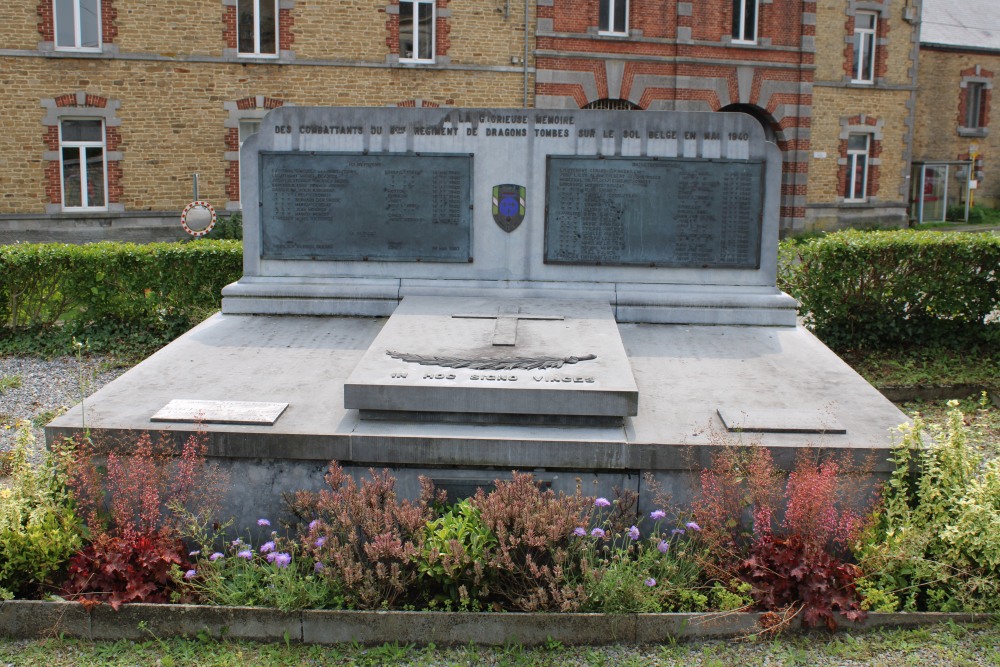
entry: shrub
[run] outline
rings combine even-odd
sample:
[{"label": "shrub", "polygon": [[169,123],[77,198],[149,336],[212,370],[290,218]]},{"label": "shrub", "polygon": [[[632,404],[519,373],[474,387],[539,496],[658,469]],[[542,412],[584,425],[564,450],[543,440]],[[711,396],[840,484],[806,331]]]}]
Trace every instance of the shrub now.
[{"label": "shrub", "polygon": [[978,611],[1000,611],[1000,509],[1000,460],[985,453],[977,434],[964,424],[961,410],[952,410],[944,427],[930,427],[918,419],[911,425],[903,425],[903,441],[894,449],[893,460],[896,466],[885,492],[884,506],[876,522],[856,545],[858,557],[867,574],[862,585],[871,605],[881,610]]},{"label": "shrub", "polygon": [[413,601],[417,595],[416,587],[420,574],[418,562],[424,547],[426,525],[431,518],[430,502],[433,496],[432,483],[422,477],[423,494],[417,502],[398,499],[395,492],[395,480],[387,469],[379,473],[370,469],[370,478],[357,483],[335,462],[331,462],[326,478],[329,488],[316,493],[298,492],[292,502],[293,511],[300,517],[314,517],[300,544],[302,552],[321,565],[322,576],[331,580],[330,586],[343,591],[344,605],[351,608],[376,609]]},{"label": "shrub", "polygon": [[33,440],[29,423],[18,424],[14,447],[7,458],[9,466],[9,484],[0,488],[0,600],[16,597],[37,596],[56,582],[56,578],[62,575],[71,556],[81,545],[82,525],[73,510],[71,501],[65,486],[65,478],[58,465],[59,452],[48,453],[42,465],[33,465],[28,458]]},{"label": "shrub", "polygon": [[495,489],[487,494],[480,488],[471,504],[480,512],[483,522],[496,538],[496,546],[486,555],[485,566],[495,596],[515,609],[525,611],[555,610],[566,611],[576,610],[585,601],[585,591],[578,581],[579,551],[571,548],[570,542],[575,527],[589,525],[593,499],[582,495],[579,489],[572,495],[557,494],[550,489],[542,490],[530,474],[515,472],[511,480],[497,480]]},{"label": "shrub", "polygon": [[[156,243],[145,245],[106,242],[83,245],[51,244],[19,244],[0,246],[0,332],[6,340],[0,340],[7,348],[56,353],[68,352],[71,337],[89,338],[93,351],[105,352],[123,337],[134,337],[148,345],[161,343],[183,332],[221,305],[221,288],[240,277],[242,270],[242,245],[238,241],[199,241],[187,243]],[[52,326],[58,322],[64,325],[55,330]]]},{"label": "shrub", "polygon": [[798,299],[806,325],[834,349],[883,348],[902,344],[951,345],[996,340],[1000,324],[988,319],[1000,306],[1000,277],[995,268],[1000,265],[1000,238],[986,234],[948,234],[907,231],[872,232],[843,231],[802,243],[783,244],[779,286]]}]

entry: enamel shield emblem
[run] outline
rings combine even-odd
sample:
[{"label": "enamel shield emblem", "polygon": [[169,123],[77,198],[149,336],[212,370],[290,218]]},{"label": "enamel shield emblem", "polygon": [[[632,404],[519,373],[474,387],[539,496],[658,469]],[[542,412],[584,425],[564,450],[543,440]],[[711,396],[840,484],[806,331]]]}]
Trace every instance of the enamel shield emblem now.
[{"label": "enamel shield emblem", "polygon": [[493,217],[498,226],[506,232],[510,233],[520,225],[524,218],[526,203],[526,187],[514,184],[495,185],[492,192],[492,211]]}]

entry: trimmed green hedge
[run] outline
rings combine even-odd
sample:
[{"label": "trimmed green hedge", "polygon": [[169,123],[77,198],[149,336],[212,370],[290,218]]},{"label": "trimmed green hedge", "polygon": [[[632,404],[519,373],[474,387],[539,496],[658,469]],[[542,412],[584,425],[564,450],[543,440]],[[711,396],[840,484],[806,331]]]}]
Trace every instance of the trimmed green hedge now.
[{"label": "trimmed green hedge", "polygon": [[0,246],[0,332],[9,336],[31,330],[50,328],[58,322],[66,329],[85,335],[88,330],[115,327],[174,335],[221,305],[221,288],[242,276],[242,244],[237,241],[198,240],[190,243],[170,243],[138,244],[106,242],[82,245],[54,244],[20,244]]},{"label": "trimmed green hedge", "polygon": [[851,230],[799,243],[783,243],[778,285],[800,301],[800,312],[809,328],[827,344],[836,349],[881,348],[908,344],[933,345],[975,344],[1000,339],[1000,324],[996,312],[1000,307],[1000,238],[995,235],[904,231],[864,232]]}]

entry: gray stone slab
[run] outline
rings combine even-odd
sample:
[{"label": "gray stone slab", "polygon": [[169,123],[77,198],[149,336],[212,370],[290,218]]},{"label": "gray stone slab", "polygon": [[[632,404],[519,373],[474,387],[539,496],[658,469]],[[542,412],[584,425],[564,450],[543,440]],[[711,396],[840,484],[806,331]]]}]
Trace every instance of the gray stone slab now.
[{"label": "gray stone slab", "polygon": [[288,403],[240,401],[224,401],[173,399],[151,417],[151,421],[234,424],[272,425],[288,407]]},{"label": "gray stone slab", "polygon": [[509,645],[538,646],[554,641],[569,645],[581,644],[596,645],[634,642],[636,619],[634,615],[612,615],[557,613],[539,614],[506,613],[392,612],[339,612],[307,611],[303,613],[303,638],[305,643],[336,643],[356,641],[363,644],[381,644],[387,641],[407,643],[446,645]]},{"label": "gray stone slab", "polygon": [[[192,636],[204,631],[216,639],[233,639],[267,641],[283,640],[287,636],[289,641],[300,642],[302,635],[301,613],[295,612],[286,613],[267,608],[153,604],[138,603],[122,605],[117,612],[106,605],[97,606],[92,613],[92,640],[148,640],[151,636],[162,637]],[[139,625],[145,621],[145,628]]]},{"label": "gray stone slab", "polygon": [[52,638],[61,636],[91,639],[91,616],[82,605],[74,602],[12,601],[0,603],[0,633],[17,638]]},{"label": "gray stone slab", "polygon": [[636,414],[638,393],[610,306],[597,302],[542,300],[497,301],[482,298],[406,297],[348,378],[344,390],[344,407],[378,411],[529,415],[627,416]]},{"label": "gray stone slab", "polygon": [[818,409],[789,409],[727,406],[718,408],[717,412],[727,430],[731,432],[794,433],[809,433],[818,434],[829,433],[844,434],[846,430],[839,420]]}]

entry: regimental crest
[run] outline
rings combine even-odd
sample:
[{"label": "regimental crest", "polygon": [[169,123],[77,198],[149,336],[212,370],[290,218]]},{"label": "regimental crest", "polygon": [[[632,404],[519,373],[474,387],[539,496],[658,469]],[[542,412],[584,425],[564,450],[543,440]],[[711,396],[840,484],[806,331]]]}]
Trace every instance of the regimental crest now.
[{"label": "regimental crest", "polygon": [[492,198],[492,211],[493,217],[498,226],[509,234],[520,225],[524,218],[526,206],[526,187],[513,184],[501,184],[493,187]]}]

